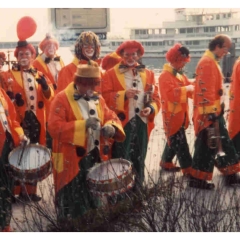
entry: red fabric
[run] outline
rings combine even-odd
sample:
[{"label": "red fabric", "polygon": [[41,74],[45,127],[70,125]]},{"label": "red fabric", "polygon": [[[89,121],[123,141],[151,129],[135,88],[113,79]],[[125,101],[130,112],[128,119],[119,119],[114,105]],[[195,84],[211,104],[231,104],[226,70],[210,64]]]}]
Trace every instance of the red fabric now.
[{"label": "red fabric", "polygon": [[189,62],[190,60],[190,56],[186,57],[181,55],[183,54],[178,50],[183,46],[179,43],[176,43],[173,47],[169,49],[169,50],[166,54],[166,60],[171,63],[184,62]]},{"label": "red fabric", "polygon": [[45,37],[47,38],[43,39],[39,45],[39,49],[40,47],[41,51],[44,51],[44,49],[49,43],[53,43],[58,51],[59,46],[59,42],[55,39],[50,37]]},{"label": "red fabric", "polygon": [[115,66],[117,64],[121,61],[121,57],[119,57],[119,56],[112,53],[107,55],[102,59],[102,68],[107,71],[108,70]]},{"label": "red fabric", "polygon": [[6,56],[4,52],[0,52],[0,58],[1,58],[5,61],[6,60]]}]

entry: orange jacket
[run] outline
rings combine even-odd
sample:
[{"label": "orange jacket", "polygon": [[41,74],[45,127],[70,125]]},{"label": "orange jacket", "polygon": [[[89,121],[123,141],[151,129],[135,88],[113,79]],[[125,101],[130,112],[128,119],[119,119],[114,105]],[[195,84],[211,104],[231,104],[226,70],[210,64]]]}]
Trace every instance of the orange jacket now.
[{"label": "orange jacket", "polygon": [[229,106],[230,110],[228,118],[228,127],[229,135],[231,139],[235,137],[240,130],[240,126],[239,126],[238,122],[240,118],[240,56],[235,63],[233,69],[232,78],[231,76],[232,82],[230,88],[230,97]]},{"label": "orange jacket", "polygon": [[[74,89],[73,82],[67,86],[67,88],[56,95],[52,102],[50,109],[50,113],[48,121],[49,132],[53,139],[53,170],[55,186],[57,192],[74,178],[78,173],[80,169],[78,163],[87,153],[87,152],[81,157],[77,156],[76,151],[76,147],[79,146],[86,150],[87,146],[86,121],[83,117],[82,113],[77,101],[73,99]],[[100,96],[97,106],[98,117],[100,118],[101,127],[108,123],[115,126],[118,130],[118,134],[115,141],[124,141],[125,135],[121,123],[113,111],[109,110],[103,98]],[[100,153],[102,153],[101,148],[105,143],[102,137],[100,139]]]},{"label": "orange jacket", "polygon": [[160,97],[161,95],[162,111],[163,125],[165,132],[167,138],[168,138],[178,132],[185,121],[184,127],[187,128],[189,124],[188,101],[188,97],[192,97],[190,93],[186,91],[186,86],[191,85],[187,78],[184,74],[182,75],[177,72],[176,77],[173,72],[173,68],[168,64],[163,65],[163,72],[160,74],[159,79]]},{"label": "orange jacket", "polygon": [[218,63],[215,59],[214,55],[211,51],[207,50],[202,57],[198,63],[196,70],[196,78],[194,96],[194,116],[193,116],[195,135],[196,135],[203,129],[208,127],[212,122],[208,120],[208,114],[214,113],[219,116],[221,109],[221,92],[223,92],[223,86],[222,88],[223,80],[223,76],[220,67]]},{"label": "orange jacket", "polygon": [[[51,94],[50,98],[46,99],[43,94],[41,85],[36,82],[35,80],[35,84],[37,92],[37,99],[34,100],[37,102],[36,116],[41,126],[40,133],[40,139],[39,144],[44,145],[45,145],[46,141],[46,115],[45,111],[46,105],[47,102],[51,101],[54,95],[54,91],[51,83],[49,79],[47,77],[46,79],[48,84],[50,88]],[[20,93],[24,102],[24,106],[17,106],[15,102],[14,103],[17,115],[17,121],[21,123],[24,118],[25,114],[25,112],[27,109],[27,105],[26,94],[23,85],[22,72],[20,71],[14,71],[12,69],[8,75],[8,77],[12,78],[13,81],[11,85],[11,89],[15,97],[16,93]],[[40,77],[38,76],[39,72],[38,71],[35,78],[36,78]],[[9,90],[9,86],[6,88],[8,89],[4,89],[5,91]],[[5,79],[6,85],[8,85],[7,81]],[[44,103],[39,106],[40,102]]]},{"label": "orange jacket", "polygon": [[[74,57],[73,61],[69,64],[62,68],[60,72],[59,73],[58,80],[57,93],[65,89],[68,85],[68,84],[72,82],[77,69],[77,65],[82,64],[86,64],[89,62],[85,60],[80,60],[76,57]],[[101,60],[101,59],[99,59],[96,61],[100,66]]]},{"label": "orange jacket", "polygon": [[[104,73],[103,77],[102,88],[102,94],[109,108],[115,111],[117,115],[125,115],[122,123],[124,127],[129,121],[129,101],[124,99],[126,90],[126,86],[124,77],[124,73],[119,72],[119,67],[120,63]],[[151,104],[154,109],[154,113],[149,115],[147,119],[148,123],[148,134],[150,134],[152,129],[154,126],[154,118],[158,113],[160,109],[160,103],[159,90],[157,85],[155,82],[154,73],[146,68],[143,72],[140,72],[140,76],[143,84],[144,91],[148,91],[148,86],[150,85],[154,86],[154,91],[152,96],[153,100]]]},{"label": "orange jacket", "polygon": [[[19,145],[20,141],[20,136],[24,134],[23,130],[18,121],[16,121],[16,113],[15,108],[12,102],[8,96],[2,88],[0,88],[0,101],[4,108],[8,124],[14,144],[15,147]],[[0,122],[0,155],[2,152],[3,148],[6,138],[5,130]]]},{"label": "orange jacket", "polygon": [[[37,69],[37,70],[41,72],[50,80],[54,87],[55,86],[57,85],[52,74],[47,65],[43,60],[40,53],[33,63],[33,67]],[[46,103],[46,119],[48,118],[51,101],[47,102]],[[64,67],[64,63],[60,57],[60,63],[62,69]],[[55,92],[56,94],[56,91]]]}]

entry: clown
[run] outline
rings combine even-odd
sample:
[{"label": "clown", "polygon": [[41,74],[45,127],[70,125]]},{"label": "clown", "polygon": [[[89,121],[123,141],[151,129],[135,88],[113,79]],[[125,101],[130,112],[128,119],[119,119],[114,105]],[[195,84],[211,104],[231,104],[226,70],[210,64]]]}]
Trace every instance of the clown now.
[{"label": "clown", "polygon": [[110,109],[114,110],[122,122],[126,136],[126,140],[122,143],[117,143],[115,142],[112,148],[112,157],[122,157],[132,162],[137,174],[140,185],[142,185],[144,178],[144,164],[147,150],[147,146],[150,132],[154,125],[154,119],[158,112],[160,107],[160,103],[158,87],[155,83],[154,73],[138,63],[139,59],[144,55],[144,47],[137,41],[125,41],[117,48],[116,52],[122,59],[122,61],[104,73],[104,79],[102,85],[102,94]]},{"label": "clown", "polygon": [[[36,30],[36,22],[30,17],[24,17],[19,20],[17,27],[17,32],[19,40],[13,55],[16,57],[18,63],[17,67],[10,71],[10,76],[12,81],[7,83],[8,85],[6,90],[10,97],[11,96],[15,106],[18,120],[23,128],[25,133],[30,140],[30,143],[38,143],[44,146],[46,143],[46,114],[45,109],[46,103],[52,99],[54,95],[53,87],[50,80],[40,72],[33,68],[32,63],[35,58],[35,48],[25,40],[34,34]],[[18,182],[15,187],[14,194],[19,196],[21,200],[27,200],[38,201],[42,198],[36,195],[37,187],[37,183],[23,185]]]},{"label": "clown", "polygon": [[[190,154],[185,132],[185,129],[189,126],[188,105],[188,98],[191,97],[194,87],[188,80],[185,74],[183,74],[183,68],[186,63],[190,61],[189,50],[185,47],[178,43],[171,48],[169,50],[166,55],[166,60],[169,62],[163,65],[163,70],[158,79],[160,91],[162,108],[162,115],[164,131],[167,138],[167,143],[164,150],[160,164],[163,169],[169,171],[177,171],[182,170],[184,175],[189,175],[191,168],[192,158]],[[181,168],[172,163],[173,158],[176,154]]]},{"label": "clown", "polygon": [[[64,67],[64,63],[60,56],[57,55],[57,51],[59,47],[59,45],[58,41],[49,34],[46,34],[46,37],[40,42],[39,47],[42,52],[38,56],[33,62],[33,67],[34,67],[40,71],[51,81],[55,91],[56,91],[58,82],[58,77],[60,70]],[[48,148],[52,148],[52,144],[51,139],[47,130],[47,137],[46,135],[47,144],[46,144]],[[50,105],[52,101],[50,101],[46,103],[46,119],[48,119]]]},{"label": "clown", "polygon": [[[90,60],[96,61],[100,66],[101,60],[100,58],[99,60],[100,50],[100,43],[98,37],[95,33],[91,32],[82,32],[77,39],[75,45],[75,55],[73,61],[69,64],[67,65],[60,71],[58,79],[58,85],[57,92],[59,92],[63,90],[67,87],[67,85],[73,81],[73,78],[77,68],[77,65],[81,64],[85,64]],[[96,90],[100,91],[101,86]]]},{"label": "clown", "polygon": [[98,207],[100,203],[97,197],[92,198],[87,188],[86,176],[88,169],[92,167],[96,162],[100,162],[104,154],[104,147],[106,140],[113,139],[117,141],[122,141],[126,138],[120,121],[117,117],[115,113],[108,108],[103,98],[95,90],[100,83],[100,78],[101,74],[99,66],[96,62],[90,61],[89,64],[82,64],[78,65],[73,82],[68,85],[67,88],[56,95],[51,105],[48,125],[50,133],[53,139],[53,170],[57,205],[59,209],[59,218],[65,218],[69,216],[74,219],[78,218],[92,208]]},{"label": "clown", "polygon": [[[231,40],[228,35],[221,34],[214,37],[209,43],[208,50],[205,51],[196,68],[196,80],[194,96],[194,110],[193,119],[196,138],[195,145],[195,151],[193,156],[193,160],[191,173],[192,177],[189,183],[190,187],[212,190],[215,186],[212,181],[214,166],[223,174],[225,182],[227,186],[238,185],[240,184],[240,178],[239,174],[240,168],[239,157],[237,154],[233,144],[229,137],[224,118],[224,98],[223,77],[219,63],[219,60],[227,54],[231,46]],[[212,137],[209,133],[212,129],[215,132],[214,137],[221,137],[221,139],[217,139],[217,144],[213,147],[210,141]]]}]

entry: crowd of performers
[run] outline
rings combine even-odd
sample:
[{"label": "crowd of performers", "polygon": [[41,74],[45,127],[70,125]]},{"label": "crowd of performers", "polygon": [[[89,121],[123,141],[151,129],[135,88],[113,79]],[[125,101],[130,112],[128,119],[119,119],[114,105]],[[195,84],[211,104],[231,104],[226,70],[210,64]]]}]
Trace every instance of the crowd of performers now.
[{"label": "crowd of performers", "polygon": [[[136,174],[136,183],[142,186],[144,181],[144,169],[149,137],[154,125],[154,119],[161,109],[163,125],[167,141],[160,160],[161,170],[176,172],[181,171],[187,178],[189,187],[213,190],[215,186],[212,181],[214,166],[222,173],[228,186],[240,184],[240,155],[240,125],[236,124],[240,116],[240,59],[234,65],[230,90],[230,108],[228,130],[224,118],[224,97],[223,76],[219,62],[228,52],[231,45],[231,39],[226,35],[218,35],[211,40],[207,49],[196,67],[196,77],[194,82],[190,82],[182,69],[191,60],[189,50],[178,42],[166,52],[166,61],[157,83],[153,72],[140,62],[144,54],[144,49],[140,42],[133,40],[125,41],[112,53],[100,58],[101,45],[97,35],[92,32],[82,32],[77,39],[75,45],[75,53],[71,63],[65,66],[62,58],[57,53],[60,44],[50,33],[38,44],[41,51],[37,56],[35,47],[26,40],[35,33],[37,26],[33,18],[24,17],[18,22],[17,29],[18,40],[14,53],[15,61],[7,72],[2,70],[4,63],[10,64],[4,52],[0,52],[0,77],[1,81],[0,96],[1,119],[0,130],[0,231],[10,231],[11,205],[17,201],[41,201],[41,196],[37,195],[37,182],[24,184],[20,181],[15,181],[11,174],[7,155],[15,148],[27,144],[39,144],[51,150],[56,205],[60,219],[81,217],[90,209],[97,208],[102,205],[100,199],[89,192],[86,180],[88,170],[96,164],[115,158],[122,158],[130,161]],[[185,132],[191,120],[193,121],[195,134],[195,152],[191,156]],[[188,98],[193,99],[193,120],[189,118]],[[179,167],[172,161],[177,156]]]}]

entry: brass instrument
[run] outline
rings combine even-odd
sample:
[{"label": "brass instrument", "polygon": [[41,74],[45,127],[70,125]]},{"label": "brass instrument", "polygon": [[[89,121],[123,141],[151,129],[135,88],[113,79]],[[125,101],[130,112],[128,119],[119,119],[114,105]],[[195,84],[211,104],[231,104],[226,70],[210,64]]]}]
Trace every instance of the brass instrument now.
[{"label": "brass instrument", "polygon": [[153,91],[153,86],[152,84],[148,84],[148,88],[146,92],[144,93],[144,97],[143,101],[144,103],[144,107],[148,107],[151,103],[153,101],[152,97]]},{"label": "brass instrument", "polygon": [[207,128],[208,132],[208,147],[211,149],[217,149],[217,155],[218,157],[222,157],[226,155],[224,151],[223,153],[221,138],[224,138],[220,136],[219,125],[219,123],[217,119],[213,124],[213,126]]}]

